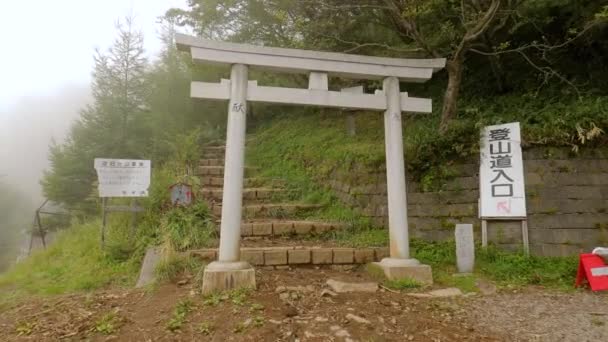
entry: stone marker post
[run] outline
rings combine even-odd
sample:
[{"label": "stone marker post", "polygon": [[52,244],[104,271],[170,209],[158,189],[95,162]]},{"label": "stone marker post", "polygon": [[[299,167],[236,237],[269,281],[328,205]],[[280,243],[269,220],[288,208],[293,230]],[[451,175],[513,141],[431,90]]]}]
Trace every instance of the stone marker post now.
[{"label": "stone marker post", "polygon": [[472,273],[474,268],[475,253],[474,246],[473,226],[470,224],[457,224],[455,231],[456,252],[457,262],[457,268],[459,273]]},{"label": "stone marker post", "polygon": [[203,281],[203,295],[218,290],[225,290],[242,287],[250,287],[255,288],[255,275],[254,270],[249,263],[240,260],[240,252],[243,178],[244,172],[244,163],[247,103],[248,69],[246,65],[239,64],[233,64],[231,71],[230,98],[228,110],[228,118],[225,159],[223,197],[218,261],[210,263],[204,270]]}]

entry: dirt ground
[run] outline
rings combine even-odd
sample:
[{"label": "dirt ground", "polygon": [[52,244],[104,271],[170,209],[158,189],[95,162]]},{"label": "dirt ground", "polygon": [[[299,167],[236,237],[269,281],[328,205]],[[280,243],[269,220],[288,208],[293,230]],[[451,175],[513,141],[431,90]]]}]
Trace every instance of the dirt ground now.
[{"label": "dirt ground", "polygon": [[[348,293],[321,295],[329,278],[358,282],[370,281],[366,273],[358,271],[349,272],[326,269],[299,269],[275,271],[257,270],[258,290],[250,293],[203,297],[197,293],[198,285],[191,279],[181,285],[169,284],[146,290],[113,290],[29,300],[0,312],[0,341],[50,341],[59,340],[122,341],[557,341],[608,341],[608,296],[584,291],[566,294],[537,289],[470,295],[448,298],[415,298],[405,294],[381,289],[374,293]],[[191,309],[180,316],[175,310],[186,302]]]}]

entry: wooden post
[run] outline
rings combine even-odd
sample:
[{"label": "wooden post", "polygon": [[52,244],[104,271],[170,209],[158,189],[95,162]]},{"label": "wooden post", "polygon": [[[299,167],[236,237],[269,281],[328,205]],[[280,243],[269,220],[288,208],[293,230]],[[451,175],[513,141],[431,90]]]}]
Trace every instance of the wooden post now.
[{"label": "wooden post", "polygon": [[129,242],[132,243],[135,237],[136,227],[137,212],[138,202],[136,199],[132,199],[130,208],[131,210],[131,216],[130,229]]},{"label": "wooden post", "polygon": [[37,210],[36,211],[36,218],[38,229],[44,249],[46,249],[45,233],[43,230],[43,229],[40,216],[40,209],[39,209]]},{"label": "wooden post", "polygon": [[106,220],[106,216],[107,212],[106,211],[107,197],[103,197],[102,200],[102,218],[101,237],[101,249],[103,250],[105,247],[105,234]]},{"label": "wooden post", "polygon": [[527,219],[523,219],[521,222],[522,235],[522,239],[524,251],[525,254],[528,255],[530,254],[529,243],[528,227],[527,223]]},{"label": "wooden post", "polygon": [[482,240],[482,247],[485,248],[489,245],[488,244],[487,220],[483,219],[481,221]]}]

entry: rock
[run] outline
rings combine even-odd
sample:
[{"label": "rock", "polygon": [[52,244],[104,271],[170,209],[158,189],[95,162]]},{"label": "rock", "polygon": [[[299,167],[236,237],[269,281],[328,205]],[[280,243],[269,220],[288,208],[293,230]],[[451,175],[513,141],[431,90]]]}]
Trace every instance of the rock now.
[{"label": "rock", "polygon": [[338,293],[359,292],[376,292],[378,289],[378,284],[374,282],[358,283],[352,283],[340,281],[332,279],[327,280],[327,285],[334,291]]},{"label": "rock", "polygon": [[476,280],[475,284],[479,290],[483,295],[489,295],[496,294],[497,292],[497,288],[492,282],[481,279],[477,279],[479,280]]},{"label": "rock", "polygon": [[282,323],[282,322],[277,320],[271,319],[269,319],[268,322],[272,323],[270,324],[281,325]]},{"label": "rock", "polygon": [[288,290],[287,289],[285,286],[278,286],[275,290],[276,293],[282,293]]},{"label": "rock", "polygon": [[291,306],[288,306],[285,312],[286,317],[293,317],[298,315],[298,313],[297,309]]},{"label": "rock", "polygon": [[323,289],[321,293],[321,297],[336,297],[337,295],[338,294],[333,291],[328,289]]},{"label": "rock", "polygon": [[188,283],[188,279],[183,279],[177,282],[178,287],[179,286],[182,286],[187,284]]},{"label": "rock", "polygon": [[407,296],[418,298],[432,298],[433,296],[427,293],[406,293]]},{"label": "rock", "polygon": [[289,299],[290,295],[291,294],[287,292],[283,292],[282,294],[281,292],[279,296],[281,300],[285,301]]},{"label": "rock", "polygon": [[429,293],[432,297],[439,298],[449,297],[460,296],[463,294],[461,290],[457,288],[444,288],[446,289],[442,289],[431,291]]},{"label": "rock", "polygon": [[315,318],[316,323],[317,322],[328,322],[329,320],[329,319],[324,317],[318,316]]},{"label": "rock", "polygon": [[362,317],[352,314],[351,315],[350,313],[346,315],[346,319],[351,320],[349,321],[354,321],[358,323],[365,324],[370,324],[372,323],[368,320]]},{"label": "rock", "polygon": [[342,330],[339,330],[335,332],[335,336],[340,337],[348,337],[351,335],[344,329],[340,329]]}]

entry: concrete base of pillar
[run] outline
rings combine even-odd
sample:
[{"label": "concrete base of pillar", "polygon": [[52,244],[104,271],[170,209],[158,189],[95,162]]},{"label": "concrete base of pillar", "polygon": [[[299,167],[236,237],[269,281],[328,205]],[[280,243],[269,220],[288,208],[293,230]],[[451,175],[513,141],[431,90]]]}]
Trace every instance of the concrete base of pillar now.
[{"label": "concrete base of pillar", "polygon": [[255,272],[252,266],[246,262],[220,262],[216,261],[211,263],[205,268],[203,276],[203,284],[202,291],[203,295],[210,294],[210,293],[241,288],[250,288],[255,289],[256,287]]},{"label": "concrete base of pillar", "polygon": [[414,259],[383,258],[380,262],[373,263],[381,268],[382,268],[386,277],[390,280],[409,278],[425,285],[431,285],[433,282],[431,266],[422,264],[418,260]]}]

